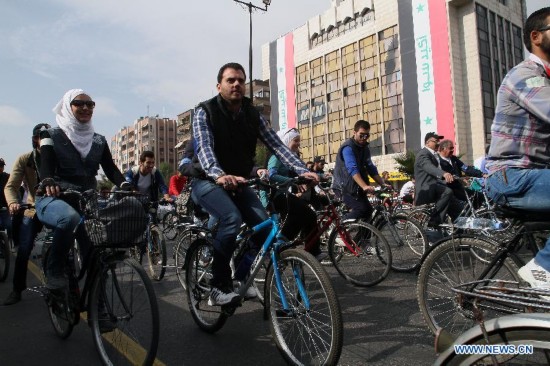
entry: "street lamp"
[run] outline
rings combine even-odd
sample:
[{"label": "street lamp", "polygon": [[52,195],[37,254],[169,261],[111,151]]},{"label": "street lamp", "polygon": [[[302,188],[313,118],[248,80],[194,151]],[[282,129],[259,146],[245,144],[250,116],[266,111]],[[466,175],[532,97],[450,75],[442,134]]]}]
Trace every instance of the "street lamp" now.
[{"label": "street lamp", "polygon": [[252,4],[251,2],[246,3],[246,2],[238,0],[232,0],[235,2],[239,3],[248,7],[249,13],[249,96],[252,103],[253,99],[252,76],[253,53],[252,48],[252,9],[257,9],[263,11],[267,11],[268,6],[271,4],[271,0],[262,0],[265,7],[262,8]]}]

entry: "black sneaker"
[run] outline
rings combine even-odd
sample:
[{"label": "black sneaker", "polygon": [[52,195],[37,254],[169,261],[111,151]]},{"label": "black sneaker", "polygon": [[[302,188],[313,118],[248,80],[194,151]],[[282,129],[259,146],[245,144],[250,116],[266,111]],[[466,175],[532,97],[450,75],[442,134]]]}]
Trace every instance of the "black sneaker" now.
[{"label": "black sneaker", "polygon": [[12,291],[3,303],[3,305],[11,305],[16,303],[20,301],[21,299],[21,292],[17,291]]}]

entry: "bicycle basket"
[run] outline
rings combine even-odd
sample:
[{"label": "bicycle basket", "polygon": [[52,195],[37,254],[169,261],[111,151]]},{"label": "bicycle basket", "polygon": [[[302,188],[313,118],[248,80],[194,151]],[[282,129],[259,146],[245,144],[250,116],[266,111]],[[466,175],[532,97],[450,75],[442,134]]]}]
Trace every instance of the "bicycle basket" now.
[{"label": "bicycle basket", "polygon": [[121,247],[130,247],[141,241],[145,232],[148,223],[148,219],[145,211],[140,201],[133,197],[125,197],[117,201],[111,202],[104,208],[98,210],[98,218],[87,220],[85,224],[90,239],[94,245],[98,246]]}]

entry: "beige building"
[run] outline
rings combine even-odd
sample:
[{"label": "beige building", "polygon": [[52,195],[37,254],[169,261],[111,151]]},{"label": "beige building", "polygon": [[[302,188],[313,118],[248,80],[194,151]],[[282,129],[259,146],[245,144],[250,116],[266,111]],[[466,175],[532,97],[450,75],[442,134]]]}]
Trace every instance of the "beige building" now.
[{"label": "beige building", "polygon": [[176,144],[176,121],[168,118],[150,117],[140,117],[132,126],[124,127],[117,132],[115,136],[111,138],[111,150],[115,163],[123,172],[135,165],[139,165],[139,156],[144,151],[149,150],[154,152],[157,168],[160,164],[165,162],[169,164],[175,169],[177,168],[176,151],[174,147]]},{"label": "beige building", "polygon": [[498,88],[506,72],[524,58],[521,33],[526,10],[524,0],[333,0],[326,12],[310,19],[302,26],[262,47],[263,79],[269,79],[271,86],[272,123],[275,129],[298,127],[302,138],[302,158],[306,161],[319,154],[333,163],[339,147],[350,134],[357,119],[367,119],[371,124],[370,147],[379,170],[394,170],[394,155],[409,150],[418,151],[422,146],[425,133],[435,131],[454,141],[464,161],[469,163],[482,154],[489,139]]}]

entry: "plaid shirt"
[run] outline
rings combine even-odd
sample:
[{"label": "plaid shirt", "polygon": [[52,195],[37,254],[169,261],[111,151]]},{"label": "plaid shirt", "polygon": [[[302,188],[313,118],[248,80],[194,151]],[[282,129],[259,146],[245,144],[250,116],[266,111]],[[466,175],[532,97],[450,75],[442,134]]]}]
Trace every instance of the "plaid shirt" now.
[{"label": "plaid shirt", "polygon": [[[226,174],[215,156],[213,134],[208,121],[206,112],[202,107],[198,107],[195,113],[192,125],[193,135],[196,142],[195,152],[201,165],[209,177],[215,179]],[[268,127],[266,120],[260,115],[259,138],[266,146],[284,164],[293,170],[298,174],[302,174],[308,171],[304,163],[284,145],[274,131]],[[243,113],[242,109],[239,113]]]},{"label": "plaid shirt", "polygon": [[550,65],[531,53],[529,58],[520,63],[507,73],[499,89],[494,120],[491,129],[492,138],[486,166],[490,173],[509,167],[524,168],[544,168],[550,166],[550,103]]}]

